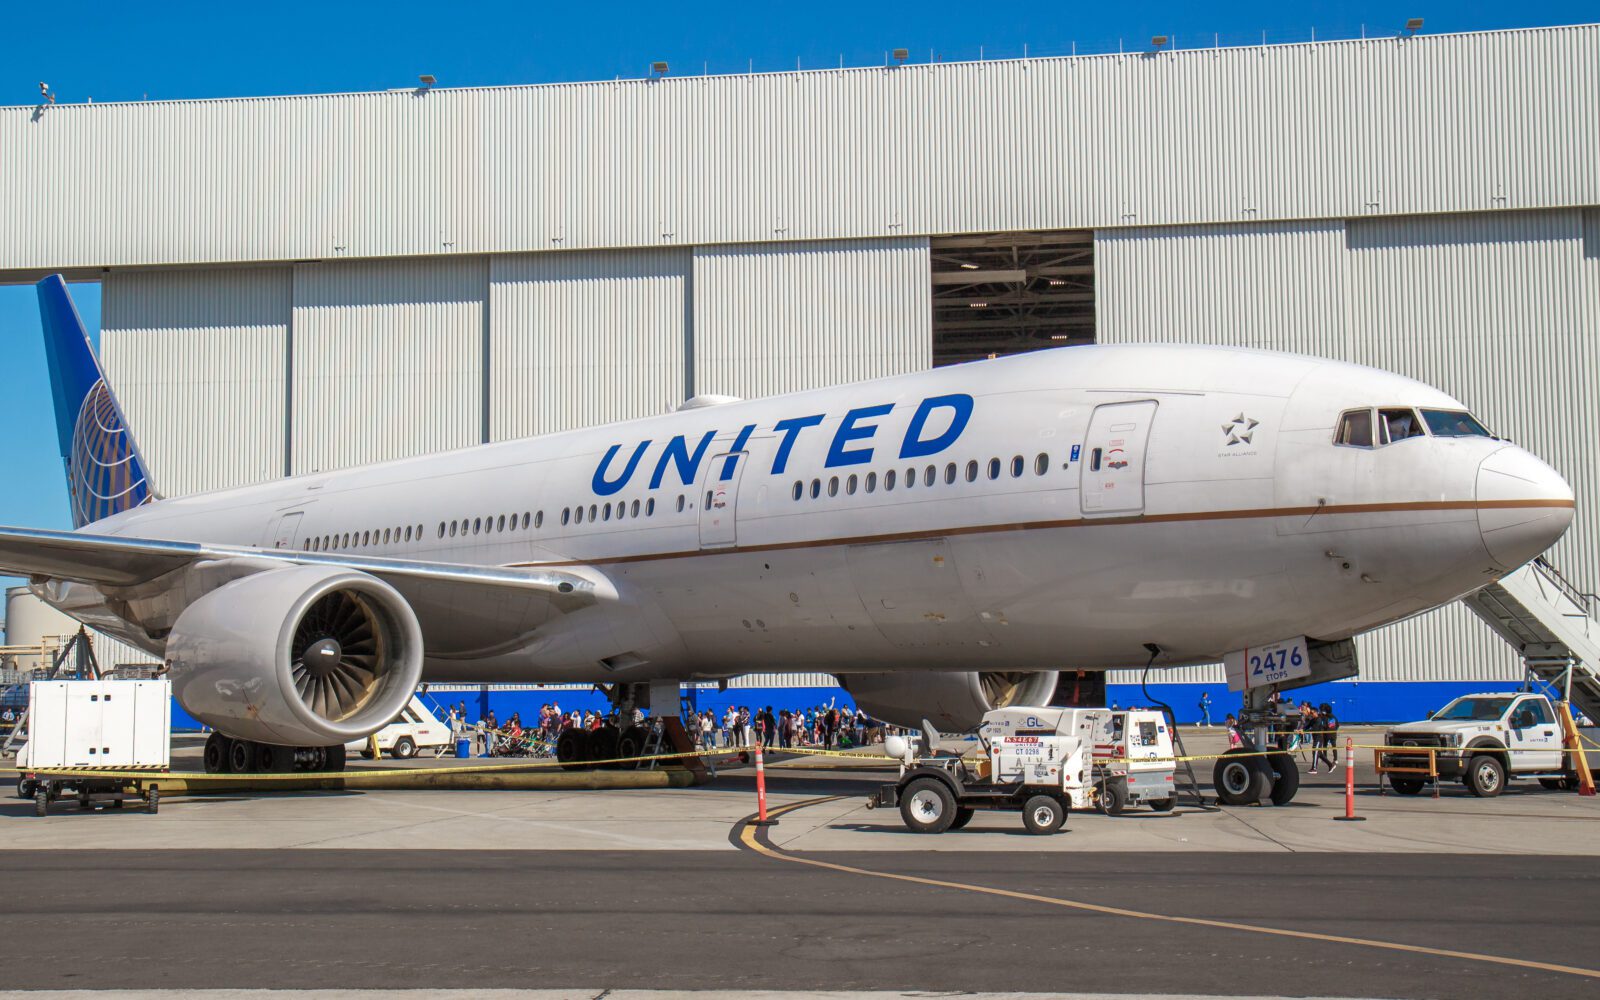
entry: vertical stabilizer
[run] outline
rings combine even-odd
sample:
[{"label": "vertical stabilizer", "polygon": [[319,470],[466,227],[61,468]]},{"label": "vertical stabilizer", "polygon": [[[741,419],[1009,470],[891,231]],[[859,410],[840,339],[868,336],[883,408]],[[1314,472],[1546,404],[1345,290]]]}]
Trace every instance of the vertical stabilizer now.
[{"label": "vertical stabilizer", "polygon": [[83,323],[60,275],[50,275],[37,286],[61,454],[65,463],[74,527],[80,527],[156,499],[146,465],[90,345]]}]

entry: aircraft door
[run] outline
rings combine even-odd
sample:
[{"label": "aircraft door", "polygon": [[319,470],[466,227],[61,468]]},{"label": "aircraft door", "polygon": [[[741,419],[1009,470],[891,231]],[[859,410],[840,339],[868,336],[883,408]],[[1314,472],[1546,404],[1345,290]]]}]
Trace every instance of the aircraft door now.
[{"label": "aircraft door", "polygon": [[270,542],[270,547],[277,549],[289,549],[294,547],[300,521],[304,513],[300,511],[294,511],[283,515],[279,520]]},{"label": "aircraft door", "polygon": [[1080,501],[1082,513],[1086,515],[1140,513],[1144,506],[1143,491],[1146,454],[1150,429],[1158,404],[1154,400],[1102,404],[1093,410],[1081,458]]},{"label": "aircraft door", "polygon": [[708,471],[700,493],[699,535],[701,548],[729,547],[737,544],[736,516],[739,485],[748,452],[720,454],[712,458],[707,467]]}]

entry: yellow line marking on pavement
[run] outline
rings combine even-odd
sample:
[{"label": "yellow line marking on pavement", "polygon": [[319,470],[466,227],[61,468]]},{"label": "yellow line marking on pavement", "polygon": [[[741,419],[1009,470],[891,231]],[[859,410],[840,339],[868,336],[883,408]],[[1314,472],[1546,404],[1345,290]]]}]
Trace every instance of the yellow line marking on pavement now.
[{"label": "yellow line marking on pavement", "polygon": [[[1500,956],[1384,941],[1203,918],[1140,911],[999,888],[861,868],[802,856],[759,842],[756,828],[747,817],[740,832],[740,840],[747,848],[768,857],[839,872],[972,892],[1115,916],[1315,941],[1336,943],[1487,963],[1600,979],[1600,970]],[[842,796],[825,796],[768,810],[769,817],[774,818],[801,808],[846,798]]]}]

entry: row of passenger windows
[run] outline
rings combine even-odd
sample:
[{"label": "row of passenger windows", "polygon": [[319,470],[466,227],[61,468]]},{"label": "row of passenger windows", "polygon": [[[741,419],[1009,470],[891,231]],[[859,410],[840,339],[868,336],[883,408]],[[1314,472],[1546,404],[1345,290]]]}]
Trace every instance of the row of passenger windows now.
[{"label": "row of passenger windows", "polygon": [[302,549],[310,551],[321,551],[358,548],[376,545],[388,545],[422,539],[424,528],[420,525],[370,530],[312,537],[302,541]]},{"label": "row of passenger windows", "polygon": [[[437,537],[441,539],[542,529],[545,513],[541,510],[438,522]],[[325,535],[303,540],[302,548],[309,551],[346,550],[371,546],[407,543],[424,539],[424,526],[416,526]],[[560,515],[560,524],[564,526],[589,522],[633,519],[653,516],[656,511],[656,500],[651,498],[642,502],[638,499],[564,508]],[[675,508],[681,512],[686,508],[686,496],[678,495]]]},{"label": "row of passenger windows", "polygon": [[[792,500],[799,501],[808,496],[813,499],[819,498],[825,489],[829,497],[837,496],[841,490],[847,495],[854,495],[860,490],[871,495],[881,487],[884,491],[916,488],[919,481],[919,470],[915,467],[906,469],[903,475],[892,469],[883,473],[869,472],[862,476],[852,474],[842,478],[834,475],[825,483],[820,479],[810,480],[809,487],[805,481],[797,480],[792,487]],[[983,464],[976,460],[969,460],[963,468],[956,463],[948,463],[942,470],[943,483],[952,484],[963,478],[967,483],[976,482],[983,474],[990,480],[999,480],[1007,470],[1012,478],[1021,478],[1029,468],[1026,459],[1018,454],[1007,463],[996,457]],[[921,484],[925,487],[934,486],[942,476],[937,465],[928,465],[920,471]],[[1032,462],[1034,475],[1043,476],[1050,470],[1050,456],[1046,453],[1039,453]]]}]

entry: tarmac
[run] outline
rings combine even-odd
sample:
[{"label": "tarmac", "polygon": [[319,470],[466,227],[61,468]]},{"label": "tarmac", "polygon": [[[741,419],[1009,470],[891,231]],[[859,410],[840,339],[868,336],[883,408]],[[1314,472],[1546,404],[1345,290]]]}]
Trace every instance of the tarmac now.
[{"label": "tarmac", "polygon": [[[1484,800],[1448,785],[1439,799],[1377,794],[1366,756],[1358,755],[1357,823],[1343,823],[1343,771],[1309,777],[1291,806],[1072,814],[1063,834],[1028,837],[1015,814],[979,814],[965,830],[933,836],[906,833],[895,810],[866,810],[866,795],[895,774],[887,761],[779,759],[767,767],[775,826],[757,831],[751,769],[726,769],[709,785],[687,788],[538,791],[365,791],[198,795],[165,800],[157,816],[133,808],[84,812],[68,802],[41,820],[24,800],[0,800],[1,872],[11,911],[1,973],[7,989],[284,990],[471,990],[542,987],[552,996],[596,997],[607,990],[778,990],[784,995],[904,995],[906,991],[1059,995],[1454,997],[1530,992],[1546,998],[1592,996],[1600,985],[1596,855],[1600,853],[1600,800],[1514,782],[1501,798]],[[1185,735],[1192,753],[1221,747],[1216,732]],[[383,763],[385,767],[451,765],[449,761]]]}]

